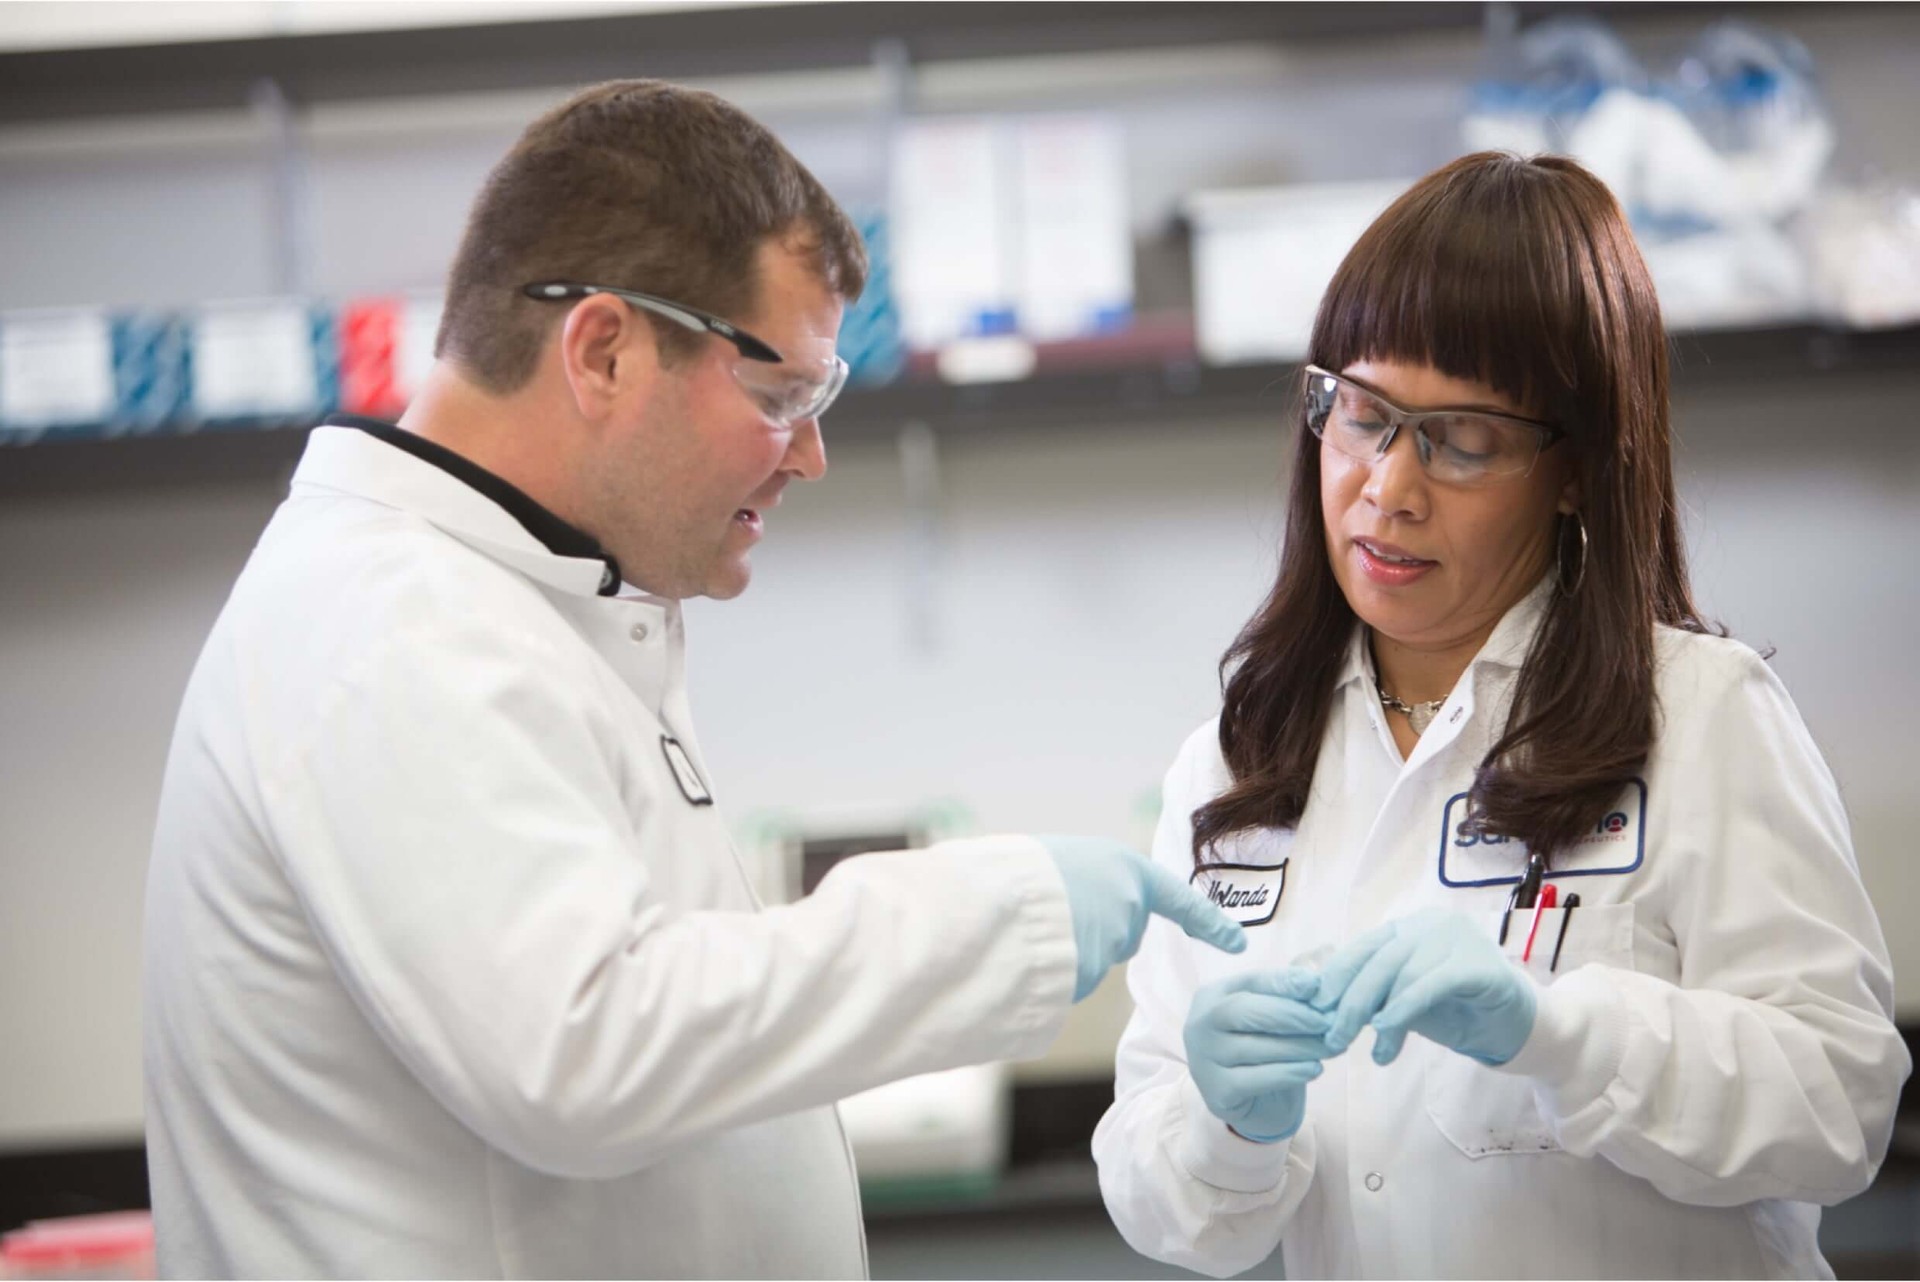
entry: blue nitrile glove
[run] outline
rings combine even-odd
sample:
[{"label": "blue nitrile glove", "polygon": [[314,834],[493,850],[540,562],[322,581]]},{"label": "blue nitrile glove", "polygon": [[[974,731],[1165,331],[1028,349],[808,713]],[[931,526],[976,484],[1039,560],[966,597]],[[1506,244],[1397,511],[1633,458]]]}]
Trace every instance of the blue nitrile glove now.
[{"label": "blue nitrile glove", "polygon": [[1382,1066],[1397,1058],[1408,1032],[1416,1032],[1432,1041],[1487,1064],[1502,1064],[1518,1053],[1532,1031],[1538,1005],[1532,981],[1503,955],[1488,926],[1456,913],[1433,909],[1380,926],[1342,949],[1324,964],[1314,1005],[1334,1017],[1327,1043],[1343,1051],[1369,1022],[1377,1032],[1372,1058]]},{"label": "blue nitrile glove", "polygon": [[1121,843],[1098,837],[1046,836],[1038,838],[1052,856],[1065,882],[1078,954],[1077,984],[1073,999],[1077,1003],[1095,990],[1109,968],[1134,956],[1152,913],[1169,918],[1189,935],[1231,953],[1243,952],[1247,941],[1241,926],[1172,873]]},{"label": "blue nitrile glove", "polygon": [[1324,1039],[1330,1018],[1307,1003],[1318,990],[1319,976],[1311,970],[1289,969],[1241,974],[1206,985],[1195,993],[1183,1032],[1189,1072],[1209,1110],[1244,1138],[1266,1144],[1295,1135],[1304,1119],[1307,1084],[1319,1076],[1330,1051]]}]

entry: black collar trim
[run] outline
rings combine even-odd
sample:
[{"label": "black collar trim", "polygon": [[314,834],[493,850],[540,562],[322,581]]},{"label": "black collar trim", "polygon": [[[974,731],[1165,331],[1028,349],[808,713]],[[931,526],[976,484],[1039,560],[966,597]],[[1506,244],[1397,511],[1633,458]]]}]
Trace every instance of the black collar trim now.
[{"label": "black collar trim", "polygon": [[622,580],[618,562],[590,535],[563,520],[514,485],[442,445],[379,420],[353,414],[333,414],[321,425],[359,430],[440,469],[496,503],[518,521],[538,541],[556,556],[601,560],[605,567],[598,592],[602,597],[617,594]]}]

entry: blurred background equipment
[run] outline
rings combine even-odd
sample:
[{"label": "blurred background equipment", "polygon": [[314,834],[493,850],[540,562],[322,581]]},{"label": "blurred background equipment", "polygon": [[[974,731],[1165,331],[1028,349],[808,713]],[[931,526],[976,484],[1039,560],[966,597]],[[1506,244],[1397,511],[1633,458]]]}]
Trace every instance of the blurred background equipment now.
[{"label": "blurred background equipment", "polygon": [[[142,1206],[137,927],[158,776],[186,672],[318,416],[333,409],[396,415],[428,367],[444,275],[468,201],[524,124],[586,82],[653,75],[713,88],[768,122],[858,218],[875,267],[841,334],[855,382],[830,415],[827,480],[788,491],[741,601],[689,607],[693,696],[720,795],[770,900],[800,895],[825,864],[867,841],[1002,830],[1101,832],[1149,843],[1165,765],[1217,703],[1216,660],[1270,585],[1284,483],[1286,387],[1325,282],[1359,230],[1416,175],[1485,145],[1572,153],[1607,178],[1635,223],[1674,335],[1677,464],[1697,585],[1707,611],[1774,658],[1847,794],[1860,863],[1894,951],[1903,1028],[1920,1026],[1920,873],[1907,854],[1919,823],[1900,708],[1920,705],[1912,563],[1920,550],[1920,107],[1920,5],[1236,4],[1159,0],[1125,6],[607,3],[125,4],[0,4],[0,672],[0,1022],[0,1226]],[[1129,1011],[1123,980],[1110,976],[1045,1060],[914,1082],[847,1110],[867,1175],[875,1276],[1167,1276],[1121,1244],[1099,1206],[1086,1140],[1111,1094],[1111,1052]],[[1842,1276],[1920,1272],[1920,1123],[1910,1108],[1879,1186],[1824,1217],[1827,1246]]]},{"label": "blurred background equipment", "polygon": [[1589,18],[1555,18],[1513,40],[1475,91],[1475,107],[1462,126],[1467,144],[1531,152],[1551,149],[1575,156],[1606,181],[1629,212],[1657,283],[1668,322],[1682,328],[1775,323],[1807,317],[1812,298],[1803,248],[1788,228],[1819,196],[1836,138],[1806,47],[1785,32],[1730,19],[1711,24],[1689,44],[1672,70],[1651,74],[1607,25]]},{"label": "blurred background equipment", "polygon": [[[963,1204],[991,1195],[1005,1170],[1010,1116],[1010,1077],[1005,1063],[968,1066],[889,1083],[844,1100],[840,1115],[860,1171],[862,1202],[869,1207]],[[761,818],[748,826],[760,839],[753,858],[764,903],[790,902],[813,893],[836,864],[856,856],[919,848],[945,838],[966,835],[966,813],[956,806],[936,804],[902,811],[875,807],[831,808]]]},{"label": "blurred background equipment", "polygon": [[0,1235],[0,1279],[134,1279],[154,1277],[154,1234],[151,1214],[136,1210],[36,1221]]}]

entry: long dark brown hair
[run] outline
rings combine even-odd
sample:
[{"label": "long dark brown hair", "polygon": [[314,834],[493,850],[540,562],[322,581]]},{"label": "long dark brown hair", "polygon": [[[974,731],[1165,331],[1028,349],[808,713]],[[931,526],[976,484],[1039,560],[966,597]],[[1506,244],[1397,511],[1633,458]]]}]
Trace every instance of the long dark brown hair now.
[{"label": "long dark brown hair", "polygon": [[[1655,732],[1655,624],[1708,632],[1693,602],[1676,513],[1669,430],[1667,341],[1653,285],[1621,210],[1603,184],[1570,159],[1478,153],[1454,161],[1412,186],[1371,225],[1340,265],[1318,309],[1307,360],[1335,372],[1366,359],[1423,365],[1491,387],[1565,429],[1589,546],[1573,592],[1556,591],[1520,675],[1507,725],[1478,768],[1471,790],[1470,822],[1479,832],[1514,838],[1549,858],[1592,831],[1646,760]],[[1193,814],[1195,864],[1214,856],[1222,839],[1244,830],[1295,827],[1304,813],[1343,658],[1357,622],[1330,565],[1323,523],[1319,443],[1296,414],[1297,441],[1278,582],[1221,660],[1224,700],[1218,735],[1232,785]]]}]

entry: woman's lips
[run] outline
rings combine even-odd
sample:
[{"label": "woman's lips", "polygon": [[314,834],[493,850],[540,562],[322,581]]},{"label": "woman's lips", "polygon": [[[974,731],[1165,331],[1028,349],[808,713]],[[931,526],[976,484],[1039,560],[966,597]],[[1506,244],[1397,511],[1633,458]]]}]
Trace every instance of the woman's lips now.
[{"label": "woman's lips", "polygon": [[1408,585],[1423,577],[1437,566],[1438,562],[1417,558],[1395,545],[1375,540],[1355,539],[1353,543],[1363,573],[1371,580],[1383,586],[1396,587]]}]

